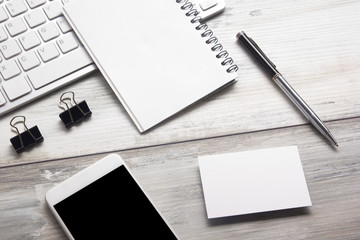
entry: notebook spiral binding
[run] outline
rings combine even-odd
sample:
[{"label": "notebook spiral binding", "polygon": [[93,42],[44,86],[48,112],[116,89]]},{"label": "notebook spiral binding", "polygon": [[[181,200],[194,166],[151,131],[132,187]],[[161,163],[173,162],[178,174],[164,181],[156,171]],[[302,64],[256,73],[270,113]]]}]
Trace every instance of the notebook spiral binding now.
[{"label": "notebook spiral binding", "polygon": [[220,63],[224,66],[229,66],[226,71],[230,73],[238,71],[238,66],[234,64],[233,58],[229,57],[229,53],[225,50],[223,50],[223,46],[219,43],[218,44],[218,39],[214,36],[212,30],[208,28],[207,24],[199,22],[201,21],[201,17],[197,15],[200,13],[195,9],[193,4],[188,0],[176,0],[177,3],[182,4],[181,9],[187,11],[185,15],[189,17],[194,17],[191,19],[191,23],[196,24],[196,23],[200,24],[195,27],[196,30],[203,31],[201,34],[202,37],[207,38],[206,43],[207,44],[214,44],[211,48],[211,50],[215,52],[218,51],[219,53],[215,56],[220,59],[225,59]]}]

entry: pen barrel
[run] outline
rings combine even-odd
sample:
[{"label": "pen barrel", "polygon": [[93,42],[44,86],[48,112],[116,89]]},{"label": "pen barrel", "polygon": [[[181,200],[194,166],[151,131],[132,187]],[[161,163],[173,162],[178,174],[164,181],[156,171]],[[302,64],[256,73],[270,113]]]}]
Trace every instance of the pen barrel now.
[{"label": "pen barrel", "polygon": [[239,32],[237,35],[238,40],[243,44],[246,48],[257,60],[264,68],[267,71],[271,77],[278,73],[279,73],[276,68],[276,67],[261,49],[256,43],[256,42],[245,34],[245,32]]},{"label": "pen barrel", "polygon": [[281,89],[289,98],[309,121],[311,121],[311,117],[314,116],[318,118],[314,112],[311,109],[300,96],[290,85],[281,74],[276,74],[272,79]]},{"label": "pen barrel", "polygon": [[334,138],[332,137],[330,132],[320,119],[315,113],[306,103],[300,96],[289,84],[285,79],[279,72],[278,74],[274,75],[272,79],[282,90],[302,113],[318,131],[320,131],[326,138],[332,142],[334,142]]}]

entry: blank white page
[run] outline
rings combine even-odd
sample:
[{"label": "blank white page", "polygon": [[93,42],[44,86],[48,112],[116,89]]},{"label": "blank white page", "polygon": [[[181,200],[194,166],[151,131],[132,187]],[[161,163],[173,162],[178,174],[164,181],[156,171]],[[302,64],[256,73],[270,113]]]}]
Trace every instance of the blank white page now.
[{"label": "blank white page", "polygon": [[201,177],[208,218],[213,218],[278,210],[285,209],[311,206],[311,201],[306,182],[297,148],[295,145],[290,147],[284,147],[264,149],[234,153],[204,156],[198,158]]},{"label": "blank white page", "polygon": [[184,16],[187,11],[180,9],[181,5],[174,0],[160,0],[152,1],[146,0],[126,1],[110,0],[106,1],[84,0],[75,0],[66,5],[65,14],[73,27],[86,46],[94,60],[138,127],[140,131],[146,130],[235,79],[238,75],[234,73],[229,74],[225,70],[230,66],[222,66],[209,45],[205,43],[206,38],[199,36],[203,31],[194,30],[198,24],[190,23],[191,17]]}]

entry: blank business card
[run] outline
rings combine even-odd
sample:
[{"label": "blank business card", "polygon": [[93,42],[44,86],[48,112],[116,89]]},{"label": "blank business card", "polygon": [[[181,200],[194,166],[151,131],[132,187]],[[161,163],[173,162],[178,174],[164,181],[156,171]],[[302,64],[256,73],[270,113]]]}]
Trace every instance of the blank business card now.
[{"label": "blank business card", "polygon": [[310,206],[312,205],[308,190],[297,147],[292,145],[291,147],[282,147],[216,155],[202,156],[198,158],[199,166],[205,201],[208,218],[213,218],[246,214],[302,207]]}]

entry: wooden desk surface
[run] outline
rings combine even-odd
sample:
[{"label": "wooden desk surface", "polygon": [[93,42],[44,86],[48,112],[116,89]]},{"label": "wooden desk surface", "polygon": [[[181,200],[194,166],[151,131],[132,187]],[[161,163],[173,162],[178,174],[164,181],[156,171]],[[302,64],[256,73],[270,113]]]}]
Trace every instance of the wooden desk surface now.
[{"label": "wooden desk surface", "polygon": [[[45,193],[52,187],[110,153],[118,153],[128,165],[160,210],[182,239],[360,239],[360,49],[359,45],[360,39],[360,2],[331,0],[307,1],[284,0],[264,1],[249,1],[227,0],[227,7],[224,13],[208,21],[208,24],[239,66],[239,78],[236,84],[181,113],[145,134],[140,134],[101,75],[97,72],[30,105],[0,118],[0,239],[67,239],[44,202]],[[298,146],[313,205],[309,208],[280,211],[211,220],[207,220],[197,160],[197,156],[292,145]],[[289,82],[327,125],[341,146],[336,150],[315,130],[272,82],[236,40],[235,35],[242,30],[253,37],[286,77]],[[57,116],[61,110],[57,106],[59,96],[66,90],[76,91],[78,101],[85,99],[93,111],[92,118],[70,130],[65,130]],[[12,117],[19,114],[26,115],[28,126],[38,125],[46,140],[42,144],[20,155],[15,153],[9,141],[14,134],[10,129],[9,122]]]}]

